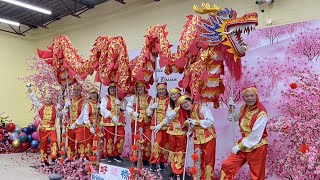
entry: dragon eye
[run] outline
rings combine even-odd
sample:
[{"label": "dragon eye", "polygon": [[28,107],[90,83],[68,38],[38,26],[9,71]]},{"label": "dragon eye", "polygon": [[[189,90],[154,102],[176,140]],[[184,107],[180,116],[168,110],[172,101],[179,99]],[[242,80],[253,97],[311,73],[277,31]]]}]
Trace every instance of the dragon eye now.
[{"label": "dragon eye", "polygon": [[229,18],[232,18],[232,15],[229,15]]}]

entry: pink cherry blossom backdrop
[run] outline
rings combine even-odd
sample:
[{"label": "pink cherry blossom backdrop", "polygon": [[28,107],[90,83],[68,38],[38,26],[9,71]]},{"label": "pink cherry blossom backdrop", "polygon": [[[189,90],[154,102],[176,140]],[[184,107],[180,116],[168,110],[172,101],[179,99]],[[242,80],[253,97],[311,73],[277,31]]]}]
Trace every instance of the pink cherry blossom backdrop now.
[{"label": "pink cherry blossom backdrop", "polygon": [[[268,28],[257,30],[245,39],[248,44],[249,50],[244,58],[242,58],[243,66],[243,76],[241,80],[235,83],[234,90],[234,94],[238,107],[243,103],[241,91],[243,87],[250,85],[257,85],[260,100],[266,107],[270,119],[268,123],[269,145],[267,168],[267,173],[268,179],[320,179],[320,159],[319,155],[320,143],[320,91],[319,93],[320,81],[319,71],[320,63],[318,60],[320,53],[320,20],[303,22]],[[230,94],[230,79],[227,68],[223,78],[226,89],[225,93],[221,98],[221,107],[218,109],[213,109],[212,104],[208,104],[212,109],[215,120],[215,125],[217,132],[216,164],[215,167],[216,177],[220,176],[220,169],[222,161],[231,151],[233,145],[232,140],[232,125],[227,119],[227,109],[226,102],[228,102]],[[178,81],[182,78],[182,74],[175,74],[168,76],[161,72],[157,72],[160,81],[167,81],[169,89],[177,86]],[[123,156],[127,157],[130,155],[131,143],[131,136],[127,136]],[[237,179],[249,179],[248,167],[244,166],[238,175]],[[131,51],[129,54],[131,59],[138,55],[140,51]],[[130,119],[127,118],[126,132],[131,133],[130,124]],[[192,161],[189,155],[188,161],[188,166],[192,166]],[[151,87],[149,93],[154,96],[154,87]],[[237,126],[236,131],[237,138],[241,137]],[[106,87],[103,87],[102,95],[106,94]],[[189,146],[190,154],[192,154],[193,145]],[[177,44],[171,48],[176,50]]]}]

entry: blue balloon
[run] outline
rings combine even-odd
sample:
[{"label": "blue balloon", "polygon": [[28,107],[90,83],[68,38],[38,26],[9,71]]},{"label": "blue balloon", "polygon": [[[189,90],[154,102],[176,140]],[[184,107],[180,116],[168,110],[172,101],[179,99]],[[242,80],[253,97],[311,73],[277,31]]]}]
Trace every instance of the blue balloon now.
[{"label": "blue balloon", "polygon": [[29,126],[28,124],[28,129],[31,133],[30,134],[35,131],[36,131],[36,127],[32,124],[30,124]]},{"label": "blue balloon", "polygon": [[25,126],[22,130],[23,133],[24,131],[27,135],[32,133],[31,132],[27,127],[26,127]]},{"label": "blue balloon", "polygon": [[33,139],[31,134],[30,134],[28,135],[27,136],[27,140],[28,142],[32,142]]},{"label": "blue balloon", "polygon": [[35,149],[36,148],[39,146],[39,141],[37,140],[32,140],[31,145],[31,147]]}]

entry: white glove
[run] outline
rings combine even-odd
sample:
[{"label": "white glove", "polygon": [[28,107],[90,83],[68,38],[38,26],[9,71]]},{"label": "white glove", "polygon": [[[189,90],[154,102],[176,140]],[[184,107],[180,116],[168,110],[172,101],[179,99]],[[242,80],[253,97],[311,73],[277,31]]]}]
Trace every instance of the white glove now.
[{"label": "white glove", "polygon": [[75,129],[76,125],[75,123],[71,125],[70,128],[70,129],[74,130],[72,129]]},{"label": "white glove", "polygon": [[159,124],[153,128],[154,132],[157,133],[161,130],[162,126],[163,125]]},{"label": "white glove", "polygon": [[117,98],[115,102],[117,106],[118,105],[120,104],[120,100],[118,99]]},{"label": "white glove", "polygon": [[71,105],[71,101],[67,100],[65,103],[65,107],[67,107]]},{"label": "white glove", "polygon": [[167,114],[169,115],[167,115],[170,120],[174,119],[176,116],[177,115],[175,111],[169,111],[171,112]]},{"label": "white glove", "polygon": [[90,131],[93,135],[95,133],[95,129],[92,127],[90,127]]},{"label": "white glove", "polygon": [[135,112],[133,112],[133,116],[136,118],[140,117],[139,116],[139,113]]},{"label": "white glove", "polygon": [[156,103],[155,103],[151,105],[151,109],[157,109],[158,108],[158,104]]},{"label": "white glove", "polygon": [[238,152],[239,150],[240,152],[240,149],[238,145],[237,145],[232,148],[232,152],[233,154],[237,154]]},{"label": "white glove", "polygon": [[232,98],[230,98],[229,101],[228,105],[229,103],[229,108],[231,106],[235,106],[235,100]]},{"label": "white glove", "polygon": [[117,116],[114,116],[112,119],[112,120],[115,124],[119,123],[119,120]]}]

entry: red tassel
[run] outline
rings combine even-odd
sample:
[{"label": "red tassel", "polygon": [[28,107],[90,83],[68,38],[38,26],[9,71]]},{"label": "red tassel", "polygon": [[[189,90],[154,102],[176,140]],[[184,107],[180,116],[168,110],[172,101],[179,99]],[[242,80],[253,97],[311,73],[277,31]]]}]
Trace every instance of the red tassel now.
[{"label": "red tassel", "polygon": [[174,64],[180,69],[184,67],[186,62],[185,59],[186,58],[185,55],[183,55],[175,61]]},{"label": "red tassel", "polygon": [[42,59],[52,58],[53,56],[52,52],[48,51],[43,51],[39,49],[37,49],[38,56]]},{"label": "red tassel", "polygon": [[161,68],[169,64],[169,60],[166,55],[162,54],[161,53],[159,62],[160,68]]}]

